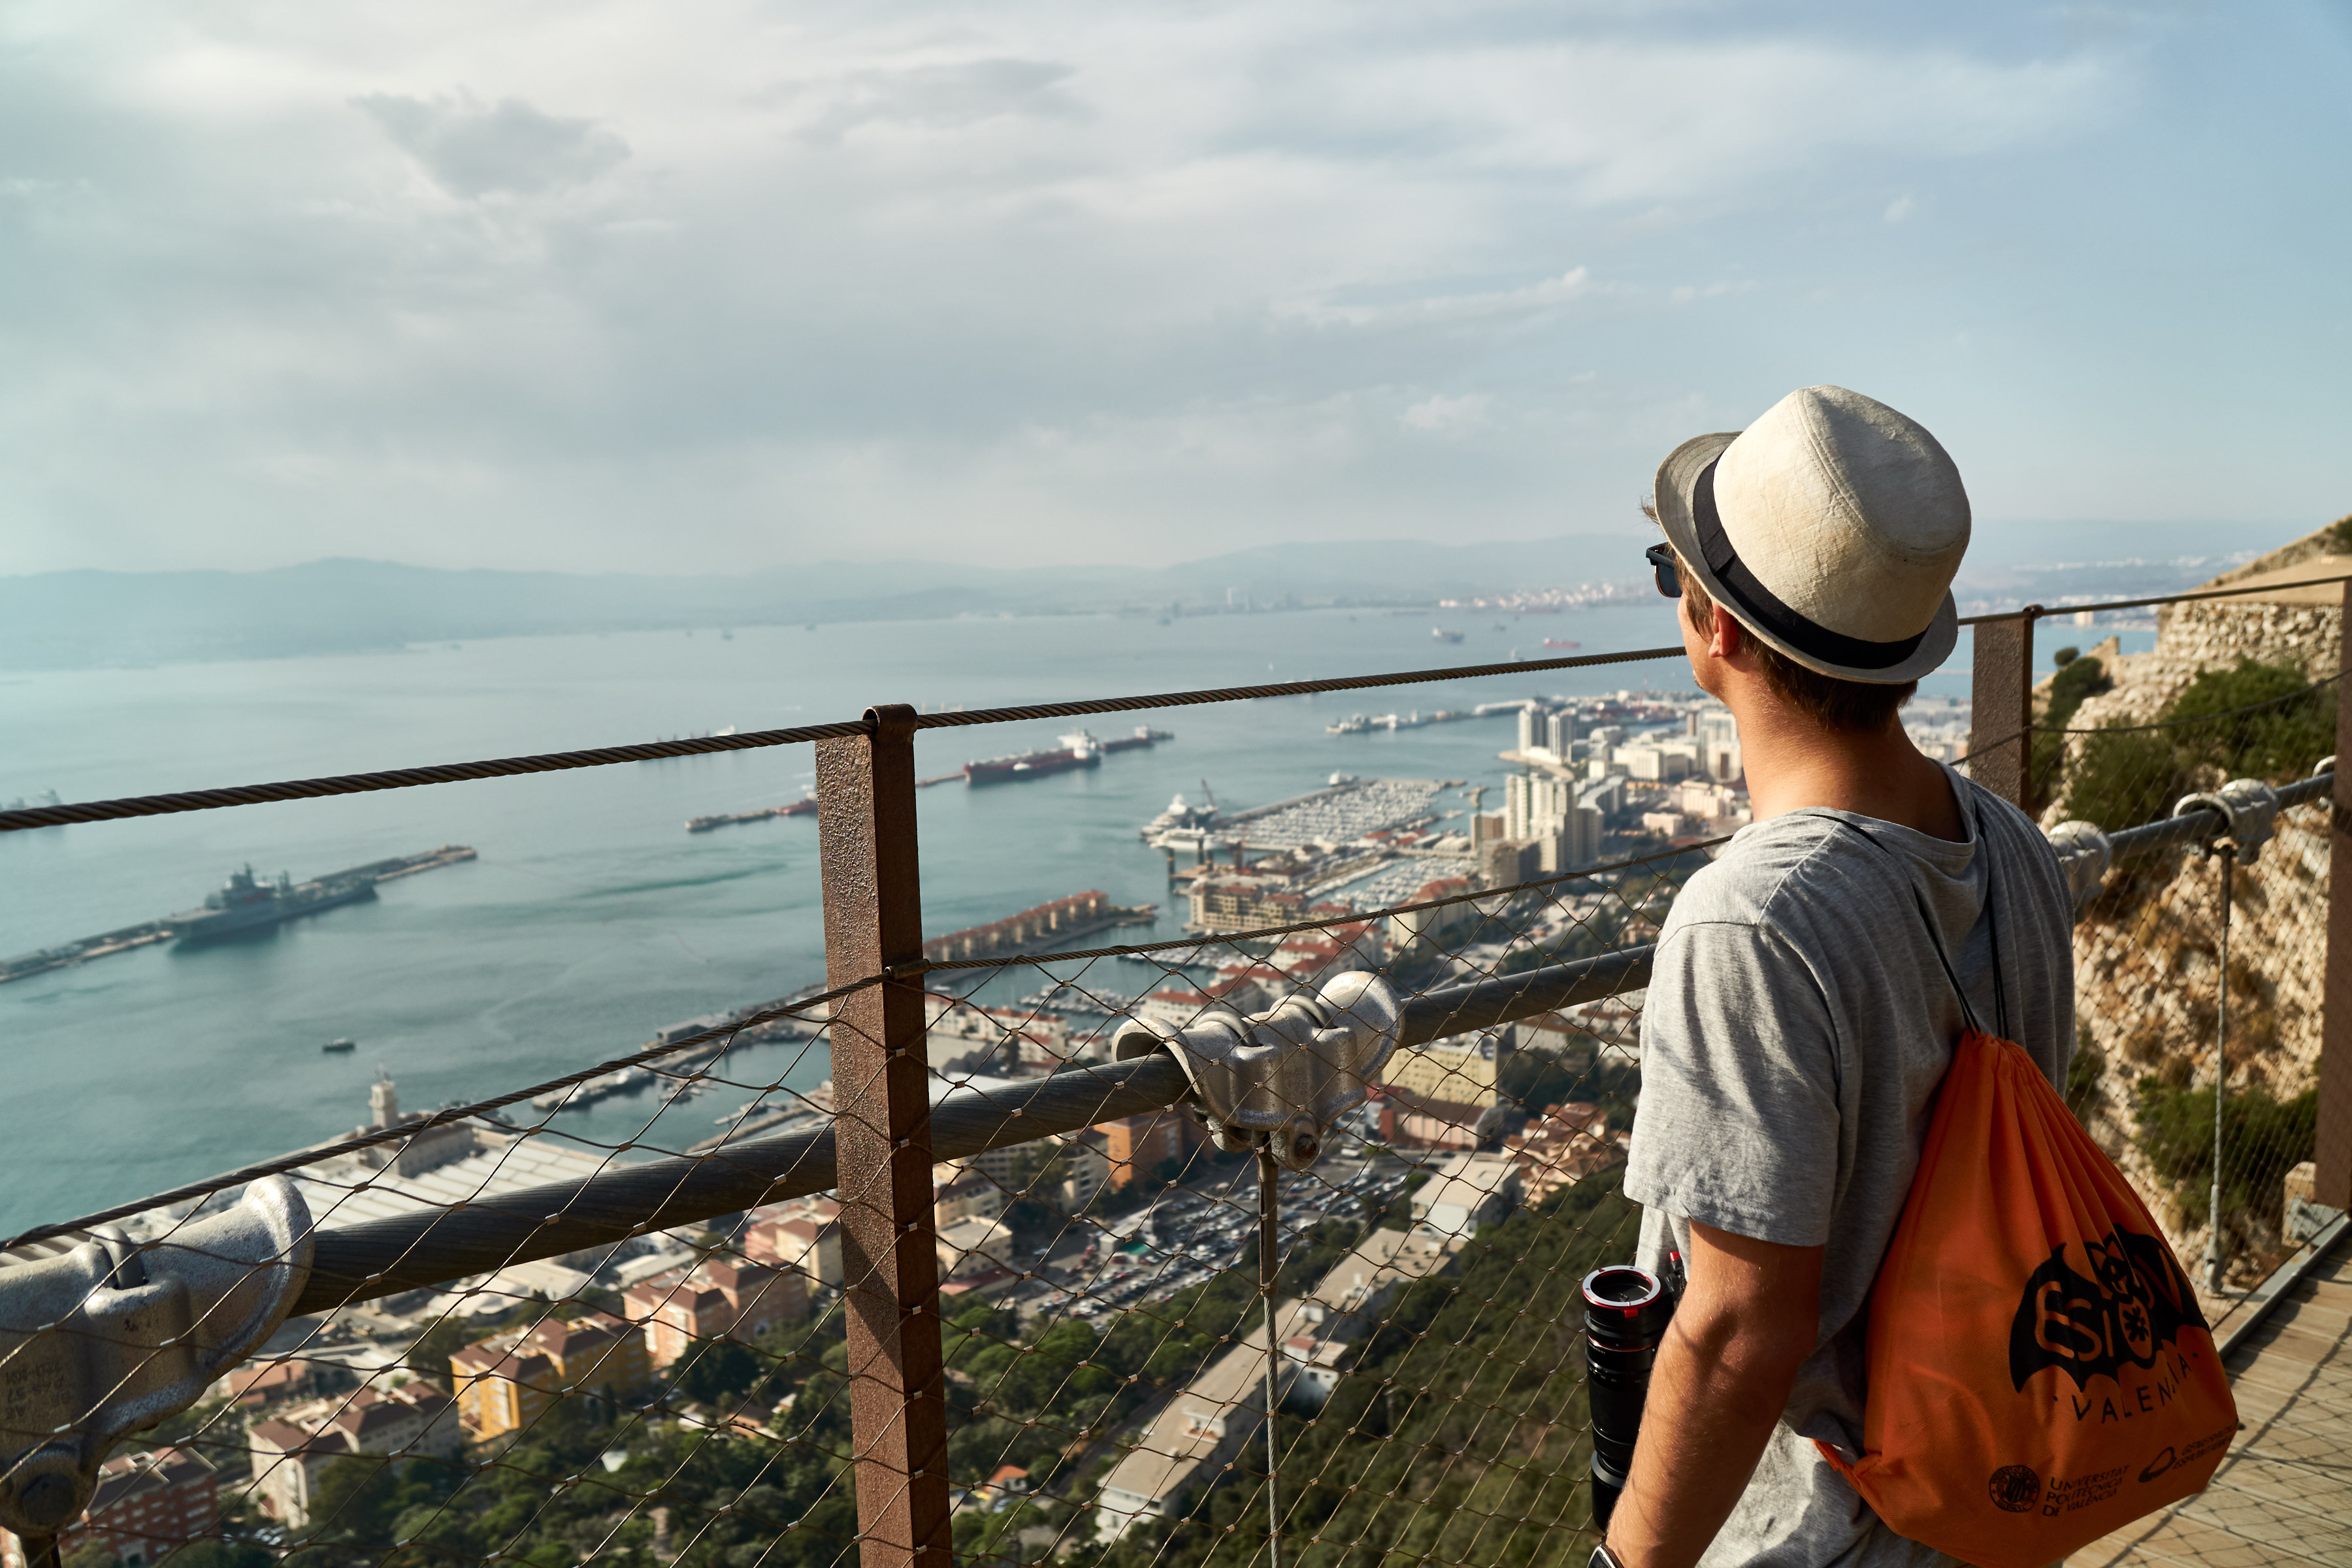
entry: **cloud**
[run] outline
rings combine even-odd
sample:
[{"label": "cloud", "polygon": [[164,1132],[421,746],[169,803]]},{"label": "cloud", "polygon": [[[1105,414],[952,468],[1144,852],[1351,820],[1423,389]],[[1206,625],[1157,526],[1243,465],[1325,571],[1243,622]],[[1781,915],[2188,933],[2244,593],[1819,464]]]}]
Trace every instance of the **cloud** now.
[{"label": "cloud", "polygon": [[[2193,367],[2223,353],[2323,357],[2340,344],[2249,318],[2211,345],[2150,257],[2270,229],[2224,220],[2262,182],[2204,173],[2340,146],[2339,47],[2284,50],[2270,26],[2137,22],[2084,38],[2021,4],[1933,16],[1862,6],[1628,7],[1611,0],[1486,0],[1440,11],[1383,0],[1118,7],[1027,0],[987,6],[707,0],[492,9],[438,0],[343,0],[323,13],[124,0],[13,33],[0,57],[1,572],[79,564],[260,565],[340,552],[458,564],[696,569],[773,563],[855,543],[994,560],[1161,559],[1279,537],[1442,531],[1465,511],[1545,533],[1580,515],[1613,516],[1682,436],[1743,424],[1792,385],[1838,380],[1919,412],[1956,452],[2038,451],[2080,406],[2111,409],[2117,450],[2155,441]],[[2247,284],[2229,309],[2326,315],[2332,288],[2284,241],[2205,258]],[[2323,452],[2326,377],[2296,372],[2232,414],[2270,451]],[[2276,58],[2260,131],[2164,112],[2189,87],[2244,104],[2223,63]],[[2171,472],[2169,450],[2099,473],[2077,446],[2023,465],[2116,503],[2115,474]],[[1922,258],[1887,221],[1892,191],[1971,247]],[[2067,334],[2021,331],[2060,311]]]},{"label": "cloud", "polygon": [[553,117],[514,97],[487,105],[464,92],[429,100],[378,94],[359,97],[352,103],[380,124],[394,142],[422,163],[436,182],[455,195],[472,198],[492,193],[531,194],[589,182],[629,158],[630,149],[618,136],[587,120]]},{"label": "cloud", "polygon": [[1889,225],[1900,224],[1908,220],[1916,210],[1916,203],[1911,195],[1906,195],[1897,198],[1885,208],[1883,216],[1883,221]]},{"label": "cloud", "polygon": [[1408,406],[1400,420],[1407,428],[1429,434],[1446,435],[1465,432],[1485,424],[1492,398],[1486,395],[1468,394],[1451,396],[1437,395]]},{"label": "cloud", "polygon": [[1013,58],[995,58],[887,69],[857,70],[827,81],[778,86],[761,95],[761,101],[797,107],[815,106],[815,112],[802,127],[799,134],[815,145],[833,145],[852,131],[872,124],[892,124],[930,131],[956,131],[1004,116],[1076,121],[1090,117],[1090,110],[1066,88],[1075,68],[1056,62]]}]

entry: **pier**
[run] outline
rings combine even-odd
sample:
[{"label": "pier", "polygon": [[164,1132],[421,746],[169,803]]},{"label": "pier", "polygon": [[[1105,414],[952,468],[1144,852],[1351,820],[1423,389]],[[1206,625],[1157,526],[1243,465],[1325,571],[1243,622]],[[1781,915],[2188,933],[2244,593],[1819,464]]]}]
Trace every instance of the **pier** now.
[{"label": "pier", "polygon": [[[0,984],[175,939],[193,917],[206,912],[199,910],[166,917],[0,961]],[[366,863],[299,886],[306,888],[323,885],[360,885],[372,889],[377,884],[477,858],[477,852],[469,846],[449,845],[422,853]]]},{"label": "pier", "polygon": [[1157,905],[1120,906],[1110,903],[1102,892],[1091,890],[1048,902],[1000,921],[933,938],[924,943],[924,956],[937,962],[1044,951],[1094,932],[1121,925],[1149,923],[1158,917]]}]

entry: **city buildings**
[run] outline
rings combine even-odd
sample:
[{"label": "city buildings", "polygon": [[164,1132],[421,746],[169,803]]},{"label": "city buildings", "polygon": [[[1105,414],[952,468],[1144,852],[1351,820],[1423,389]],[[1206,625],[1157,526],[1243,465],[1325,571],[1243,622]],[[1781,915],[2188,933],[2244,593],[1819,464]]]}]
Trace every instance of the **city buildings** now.
[{"label": "city buildings", "polygon": [[1103,1122],[1096,1130],[1102,1133],[1107,1184],[1113,1188],[1125,1188],[1139,1178],[1150,1177],[1162,1166],[1181,1163],[1202,1140],[1201,1125],[1183,1110],[1173,1107]]},{"label": "city buildings", "polygon": [[1500,1129],[1498,1086],[1499,1063],[1509,1047],[1507,1029],[1456,1037],[1396,1051],[1381,1069],[1381,1096],[1377,1104],[1381,1138],[1393,1147],[1471,1149]]},{"label": "city buildings", "polygon": [[1416,1231],[1435,1237],[1469,1237],[1479,1226],[1503,1218],[1521,1196],[1520,1176],[1514,1160],[1501,1153],[1463,1153],[1449,1154],[1429,1165],[1431,1179],[1412,1193],[1410,1205]]},{"label": "city buildings", "polygon": [[[220,1535],[217,1478],[214,1466],[193,1449],[168,1446],[115,1457],[103,1462],[89,1509],[57,1537],[60,1562],[93,1547],[105,1551],[121,1568],[148,1568],[175,1547],[194,1541]],[[15,1534],[0,1530],[0,1568],[27,1568],[24,1544]]]},{"label": "city buildings", "polygon": [[1610,1136],[1608,1121],[1591,1102],[1572,1102],[1546,1108],[1529,1121],[1523,1131],[1506,1138],[1504,1148],[1517,1166],[1524,1200],[1531,1205],[1615,1162],[1621,1151]]},{"label": "city buildings", "polygon": [[451,1357],[452,1385],[465,1427],[477,1441],[528,1426],[556,1397],[581,1391],[617,1401],[648,1384],[653,1372],[644,1334],[627,1321],[609,1312],[584,1307],[569,1318],[550,1317],[530,1326],[506,1331],[464,1348]]},{"label": "city buildings", "polygon": [[[844,1284],[838,1200],[821,1194],[758,1209],[745,1231],[740,1248],[751,1261],[796,1271],[817,1284],[836,1289]],[[1007,1159],[1012,1151],[1002,1151]]]},{"label": "city buildings", "polygon": [[[1262,1323],[1219,1356],[1161,1409],[1105,1478],[1097,1497],[1096,1532],[1103,1541],[1117,1541],[1141,1520],[1180,1516],[1195,1494],[1232,1465],[1263,1418],[1267,1330]],[[1283,1353],[1276,1402],[1297,1396],[1320,1405],[1343,1375],[1356,1343],[1370,1334],[1399,1288],[1450,1268],[1461,1241],[1381,1229],[1367,1237],[1305,1296],[1278,1305],[1274,1315]]]},{"label": "city buildings", "polygon": [[[1097,1496],[1096,1532],[1104,1542],[1119,1540],[1139,1520],[1179,1516],[1197,1487],[1212,1484],[1263,1421],[1267,1329],[1263,1321],[1230,1347],[1165,1405],[1105,1478]],[[1297,1363],[1285,1361],[1286,1379],[1277,1384],[1278,1397],[1297,1376]]]},{"label": "city buildings", "polygon": [[254,1497],[262,1513],[291,1528],[308,1524],[312,1499],[323,1470],[336,1459],[363,1455],[405,1458],[457,1458],[462,1448],[463,1437],[457,1403],[435,1384],[420,1379],[385,1389],[372,1385],[315,1400],[253,1422],[247,1430]]},{"label": "city buildings", "polygon": [[[1475,903],[1465,900],[1432,908],[1402,910],[1389,917],[1388,939],[1391,949],[1401,956],[1422,945],[1435,945],[1443,937],[1482,918]],[[1475,891],[1468,878],[1442,878],[1423,883],[1406,902],[1423,904]]]},{"label": "city buildings", "polygon": [[632,1286],[623,1296],[628,1319],[641,1326],[650,1367],[663,1369],[682,1358],[696,1341],[729,1338],[749,1344],[775,1324],[800,1321],[808,1312],[807,1281],[798,1269],[713,1254],[688,1267],[671,1270]]}]

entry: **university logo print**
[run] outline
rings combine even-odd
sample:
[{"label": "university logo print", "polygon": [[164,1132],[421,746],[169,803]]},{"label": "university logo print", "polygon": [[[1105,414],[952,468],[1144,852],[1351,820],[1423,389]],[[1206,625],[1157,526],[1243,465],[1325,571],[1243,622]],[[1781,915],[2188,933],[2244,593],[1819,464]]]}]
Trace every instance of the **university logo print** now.
[{"label": "university logo print", "polygon": [[2011,1327],[2010,1372],[2013,1387],[2021,1392],[2034,1373],[2053,1367],[2064,1372],[2080,1391],[2087,1392],[2095,1377],[2119,1380],[2124,1366],[2154,1369],[2161,1351],[2176,1347],[2182,1329],[2209,1330],[2189,1282],[2168,1249],[2159,1240],[2116,1226],[2103,1239],[2080,1243],[2090,1274],[2079,1273],[2068,1260],[2069,1245],[2062,1241],[2028,1279]]}]

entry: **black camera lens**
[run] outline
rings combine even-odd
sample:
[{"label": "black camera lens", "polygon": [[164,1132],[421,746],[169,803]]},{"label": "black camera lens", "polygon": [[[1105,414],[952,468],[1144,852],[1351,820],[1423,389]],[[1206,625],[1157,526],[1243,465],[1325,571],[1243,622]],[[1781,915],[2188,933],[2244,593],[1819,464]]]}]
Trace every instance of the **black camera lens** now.
[{"label": "black camera lens", "polygon": [[1604,1527],[1628,1476],[1638,1436],[1657,1346],[1675,1306],[1656,1277],[1633,1266],[1614,1265],[1593,1270],[1582,1282],[1587,1335],[1588,1396],[1593,1439],[1591,1468],[1595,1520]]}]

